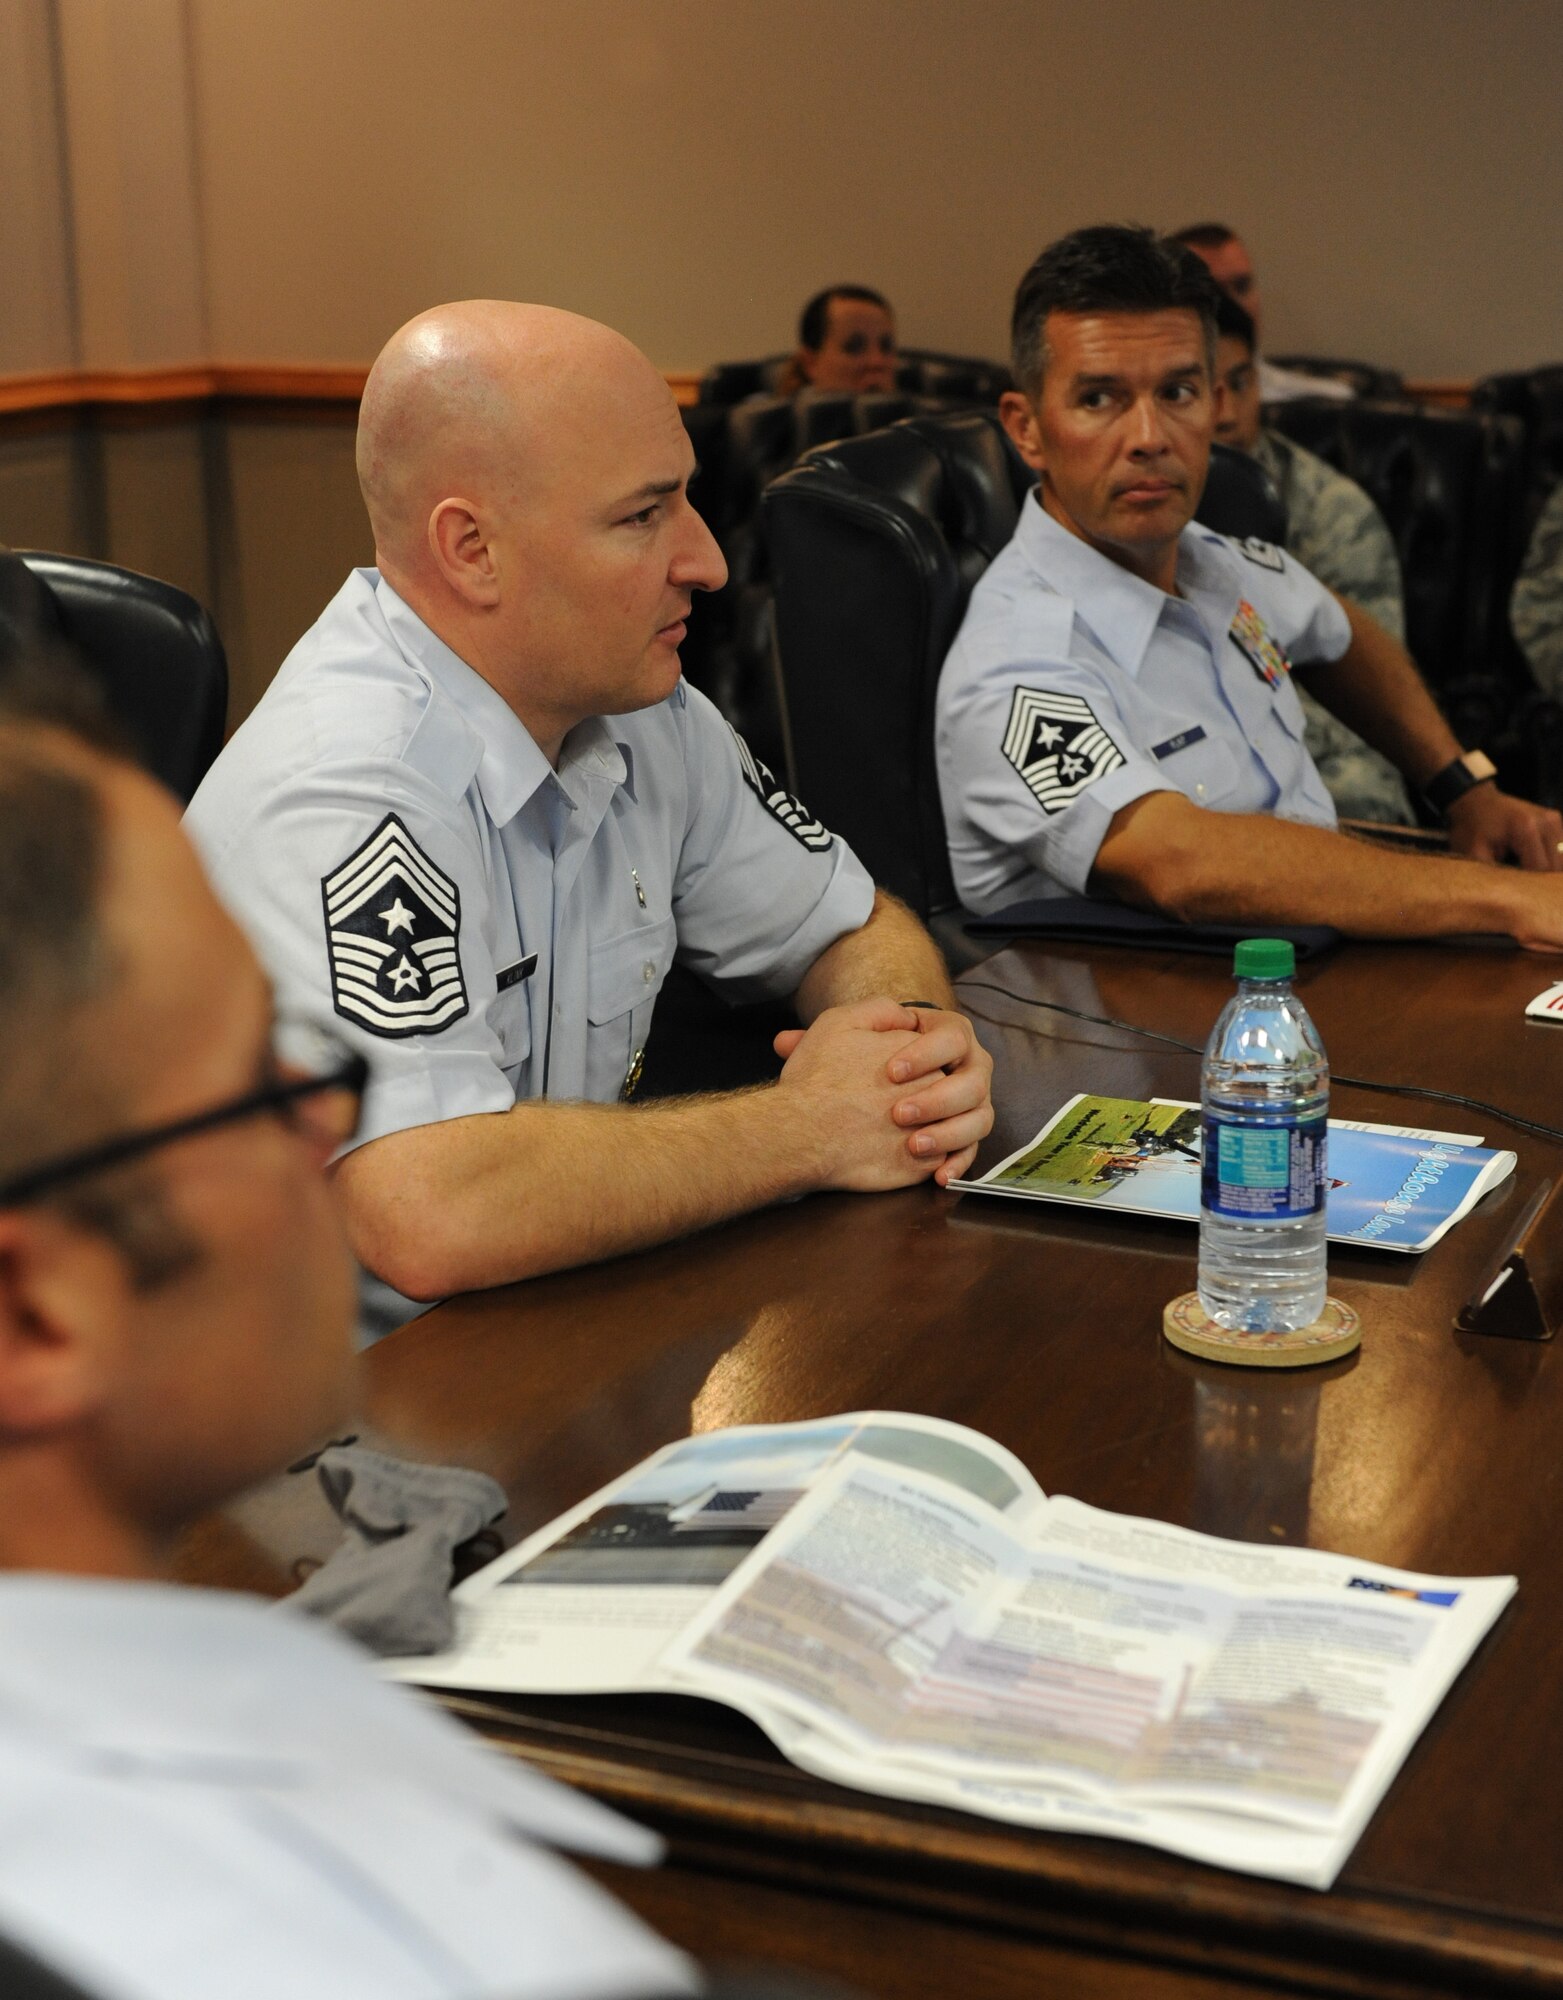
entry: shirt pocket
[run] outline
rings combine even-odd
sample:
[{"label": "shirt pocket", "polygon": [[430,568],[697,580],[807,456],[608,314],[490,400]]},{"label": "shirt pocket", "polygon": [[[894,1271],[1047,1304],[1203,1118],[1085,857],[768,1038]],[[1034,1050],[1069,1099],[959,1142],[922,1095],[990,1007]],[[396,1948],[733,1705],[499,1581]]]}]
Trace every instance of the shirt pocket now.
[{"label": "shirt pocket", "polygon": [[1173,784],[1179,787],[1196,805],[1218,808],[1235,794],[1239,781],[1239,768],[1231,749],[1220,739],[1205,737],[1158,761],[1157,768]]},{"label": "shirt pocket", "polygon": [[632,1076],[638,1082],[638,1062],[649,1032],[655,1000],[674,958],[677,942],[676,924],[671,916],[593,944],[588,957],[587,1006],[591,1043],[587,1077],[592,1097],[601,1102],[621,1095]]}]

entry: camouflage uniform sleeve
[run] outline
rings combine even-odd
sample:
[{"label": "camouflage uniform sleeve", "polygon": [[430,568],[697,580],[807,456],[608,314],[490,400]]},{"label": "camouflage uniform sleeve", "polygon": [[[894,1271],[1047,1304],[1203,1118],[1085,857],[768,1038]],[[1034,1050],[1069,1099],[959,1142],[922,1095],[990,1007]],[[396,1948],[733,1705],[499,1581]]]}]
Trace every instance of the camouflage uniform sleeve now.
[{"label": "camouflage uniform sleeve", "polygon": [[1544,691],[1563,699],[1563,483],[1551,494],[1536,525],[1511,599],[1510,614],[1512,631]]},{"label": "camouflage uniform sleeve", "polygon": [[[1389,528],[1369,495],[1321,459],[1278,433],[1264,432],[1257,453],[1275,480],[1287,509],[1286,551],[1332,590],[1365,610],[1403,644],[1404,628],[1401,572]],[[1392,764],[1298,685],[1306,723],[1305,742],[1342,818],[1413,825],[1414,817],[1403,779]]]}]

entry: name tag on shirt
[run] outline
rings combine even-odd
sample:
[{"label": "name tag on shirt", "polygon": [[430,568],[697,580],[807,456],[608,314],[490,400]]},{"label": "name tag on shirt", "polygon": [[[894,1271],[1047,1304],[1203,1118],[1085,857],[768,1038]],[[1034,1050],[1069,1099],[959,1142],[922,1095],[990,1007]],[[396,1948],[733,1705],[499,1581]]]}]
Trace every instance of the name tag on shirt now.
[{"label": "name tag on shirt", "polygon": [[1282,649],[1269,632],[1261,616],[1248,600],[1241,599],[1230,628],[1230,637],[1248,659],[1262,679],[1273,689],[1278,688],[1292,671],[1291,663]]},{"label": "name tag on shirt", "polygon": [[538,962],[538,953],[534,951],[497,973],[497,992],[505,992],[530,977],[535,970]]},{"label": "name tag on shirt", "polygon": [[1203,726],[1195,725],[1151,748],[1151,755],[1158,760],[1163,760],[1205,739],[1206,732]]}]

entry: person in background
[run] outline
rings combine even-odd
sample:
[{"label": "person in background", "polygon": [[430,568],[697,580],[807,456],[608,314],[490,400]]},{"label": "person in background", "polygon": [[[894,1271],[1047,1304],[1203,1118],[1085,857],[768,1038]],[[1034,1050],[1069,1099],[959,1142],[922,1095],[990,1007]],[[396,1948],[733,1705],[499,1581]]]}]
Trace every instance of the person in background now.
[{"label": "person in background", "polygon": [[349,1335],[355,1274],[324,1166],[352,1129],[365,1067],[326,1031],[275,1018],[271,990],[243,936],[209,891],[168,796],[152,780],[51,722],[17,718],[9,691],[0,696],[0,1020],[10,1054],[0,1073],[0,1934],[91,1995],[187,2000],[267,1994],[294,2000],[638,2000],[700,1991],[697,1969],[551,1851],[559,1845],[622,1860],[653,1860],[658,1843],[602,1808],[485,1749],[422,1699],[380,1682],[355,1647],[282,1606],[169,1581],[175,1539],[196,1519],[327,1439],[350,1415],[356,1388]]},{"label": "person in background", "polygon": [[[1342,598],[1348,599],[1404,644],[1404,621],[1400,565],[1386,522],[1364,489],[1283,433],[1262,425],[1255,329],[1250,314],[1225,292],[1217,305],[1216,440],[1254,455],[1274,483],[1287,513],[1286,549],[1302,566]],[[1416,823],[1401,774],[1299,684],[1298,690],[1307,724],[1306,743],[1342,817],[1394,824]]]},{"label": "person in background", "polygon": [[792,395],[806,388],[852,394],[883,393],[894,389],[898,353],[894,317],[889,302],[878,292],[864,286],[849,284],[830,287],[811,298],[800,316],[797,349],[778,377],[777,394]]},{"label": "person in background", "polygon": [[1512,631],[1544,692],[1563,700],[1563,483],[1552,491],[1536,523],[1511,597],[1510,614]]},{"label": "person in background", "polygon": [[[1167,240],[1184,245],[1200,257],[1221,289],[1248,313],[1254,324],[1256,340],[1262,339],[1262,315],[1257,275],[1245,243],[1228,224],[1204,221],[1173,232]],[[1257,362],[1260,401],[1270,403],[1313,397],[1349,401],[1355,393],[1349,384],[1333,378],[1282,368],[1261,356]]]},{"label": "person in background", "polygon": [[[1353,936],[1430,937],[1497,931],[1538,949],[1563,950],[1563,817],[1499,790],[1490,760],[1461,748],[1401,646],[1370,617],[1329,591],[1282,550],[1256,538],[1234,541],[1196,523],[1214,429],[1215,285],[1197,257],[1138,228],[1084,228],[1048,246],[1020,280],[1012,315],[1014,391],[999,406],[1010,440],[1037,478],[1010,541],[977,582],[937,687],[936,754],[955,885],[964,906],[985,914],[1034,897],[1104,893],[1187,921],[1329,924]],[[1330,708],[1387,755],[1447,821],[1456,858],[1403,854],[1338,832],[1334,805],[1307,752],[1295,678],[1304,673]]]}]

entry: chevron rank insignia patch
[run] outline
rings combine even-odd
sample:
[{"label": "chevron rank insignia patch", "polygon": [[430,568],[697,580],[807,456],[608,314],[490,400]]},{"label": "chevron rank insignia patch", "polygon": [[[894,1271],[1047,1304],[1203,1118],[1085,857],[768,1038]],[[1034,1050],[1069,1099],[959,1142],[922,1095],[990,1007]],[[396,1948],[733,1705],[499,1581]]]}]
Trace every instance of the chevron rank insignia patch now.
[{"label": "chevron rank insignia patch", "polygon": [[1126,763],[1124,755],[1081,696],[1016,687],[1003,740],[1003,753],[1047,813],[1061,812],[1094,783]]},{"label": "chevron rank insignia patch", "polygon": [[768,766],[754,755],[741,735],[734,729],[733,734],[745,780],[775,818],[805,847],[816,852],[827,851],[832,845],[834,836],[796,797],[778,784]]},{"label": "chevron rank insignia patch", "polygon": [[457,885],[423,853],[398,817],[390,813],[371,837],[321,882],[333,996],[337,1013],[378,1035],[395,1038],[437,1031],[467,1013],[469,1005],[458,954],[460,905]]},{"label": "chevron rank insignia patch", "polygon": [[1250,536],[1240,541],[1237,545],[1241,553],[1249,560],[1262,567],[1278,573],[1284,571],[1284,561],[1281,551],[1273,544],[1255,536]]}]

